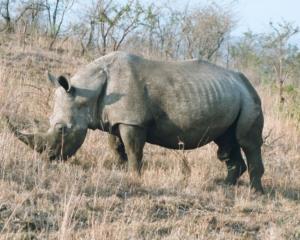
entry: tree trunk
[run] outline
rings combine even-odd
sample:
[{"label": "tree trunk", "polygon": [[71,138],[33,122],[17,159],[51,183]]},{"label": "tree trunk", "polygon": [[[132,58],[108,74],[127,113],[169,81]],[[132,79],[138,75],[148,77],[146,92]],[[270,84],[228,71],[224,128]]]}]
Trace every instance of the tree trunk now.
[{"label": "tree trunk", "polygon": [[283,104],[285,101],[285,99],[283,95],[283,86],[284,82],[281,78],[279,81],[279,90],[280,104]]}]

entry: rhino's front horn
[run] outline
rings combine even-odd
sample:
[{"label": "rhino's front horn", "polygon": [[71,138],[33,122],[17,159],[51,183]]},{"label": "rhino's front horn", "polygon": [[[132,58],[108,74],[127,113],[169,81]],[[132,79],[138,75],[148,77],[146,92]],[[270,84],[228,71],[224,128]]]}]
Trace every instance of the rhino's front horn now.
[{"label": "rhino's front horn", "polygon": [[9,117],[6,116],[6,118],[9,128],[19,140],[25,143],[25,144],[29,146],[36,151],[40,153],[42,153],[46,148],[52,146],[54,143],[50,140],[54,140],[53,139],[49,133],[42,133],[38,132],[34,133],[27,133],[19,130],[19,128],[16,124],[11,121]]}]

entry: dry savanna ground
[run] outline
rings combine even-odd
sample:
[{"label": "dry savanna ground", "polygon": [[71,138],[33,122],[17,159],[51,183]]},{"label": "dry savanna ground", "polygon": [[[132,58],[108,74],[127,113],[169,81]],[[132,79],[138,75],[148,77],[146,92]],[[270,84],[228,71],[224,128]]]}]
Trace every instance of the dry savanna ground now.
[{"label": "dry savanna ground", "polygon": [[0,239],[163,239],[300,239],[300,136],[299,123],[285,115],[278,105],[276,96],[269,86],[257,86],[263,101],[265,120],[263,155],[266,170],[263,180],[266,192],[264,196],[253,197],[250,192],[248,174],[244,174],[237,187],[223,186],[218,180],[224,178],[226,174],[225,165],[216,159],[216,148],[213,143],[195,151],[174,151],[150,145],[145,146],[143,174],[140,179],[134,179],[128,176],[125,171],[110,164],[110,155],[108,150],[106,134],[99,131],[91,131],[79,152],[67,162],[48,162],[44,156],[37,154],[16,139],[10,132],[2,116],[3,111],[22,116],[35,124],[34,119],[46,120],[51,112],[52,89],[46,82],[45,71],[48,69],[55,73],[73,74],[79,66],[86,63],[86,59],[66,53],[51,52],[35,47],[18,48],[12,41],[1,41],[0,52],[0,215]]}]

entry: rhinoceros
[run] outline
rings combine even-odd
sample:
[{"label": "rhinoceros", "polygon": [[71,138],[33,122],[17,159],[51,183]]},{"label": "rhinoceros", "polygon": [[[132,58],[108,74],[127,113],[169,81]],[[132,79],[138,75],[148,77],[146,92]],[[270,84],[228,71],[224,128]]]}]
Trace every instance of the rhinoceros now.
[{"label": "rhinoceros", "polygon": [[[98,129],[109,133],[109,144],[117,159],[121,162],[128,161],[128,170],[139,174],[142,164],[143,150],[145,143],[155,144],[170,149],[177,149],[183,144],[185,149],[194,149],[213,141],[218,145],[217,157],[226,163],[228,173],[225,182],[229,184],[235,184],[240,176],[248,169],[251,187],[258,192],[263,192],[261,181],[264,170],[261,153],[263,122],[263,116],[260,99],[254,88],[242,73],[231,71],[202,60],[169,61],[169,62],[149,60],[139,56],[123,52],[114,52],[97,59],[84,67],[68,80],[65,76],[55,77],[49,73],[49,80],[56,88],[53,114],[50,118],[50,129],[46,132],[24,133],[11,123],[11,128],[17,137],[37,151],[42,152],[48,148],[48,155],[50,159],[65,159],[75,154],[84,141],[88,129]],[[241,149],[246,156],[247,167],[242,157]]]}]

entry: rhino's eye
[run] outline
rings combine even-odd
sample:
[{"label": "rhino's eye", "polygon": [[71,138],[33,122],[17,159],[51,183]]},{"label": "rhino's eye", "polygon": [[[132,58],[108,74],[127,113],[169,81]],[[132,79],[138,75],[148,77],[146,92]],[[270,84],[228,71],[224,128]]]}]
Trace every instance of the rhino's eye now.
[{"label": "rhino's eye", "polygon": [[60,123],[56,123],[55,125],[55,129],[60,132],[66,132],[67,128],[68,128],[66,124]]},{"label": "rhino's eye", "polygon": [[64,134],[68,134],[72,128],[74,126],[71,124],[65,124],[59,123],[55,125],[55,128],[57,131],[58,132],[64,135]]}]

